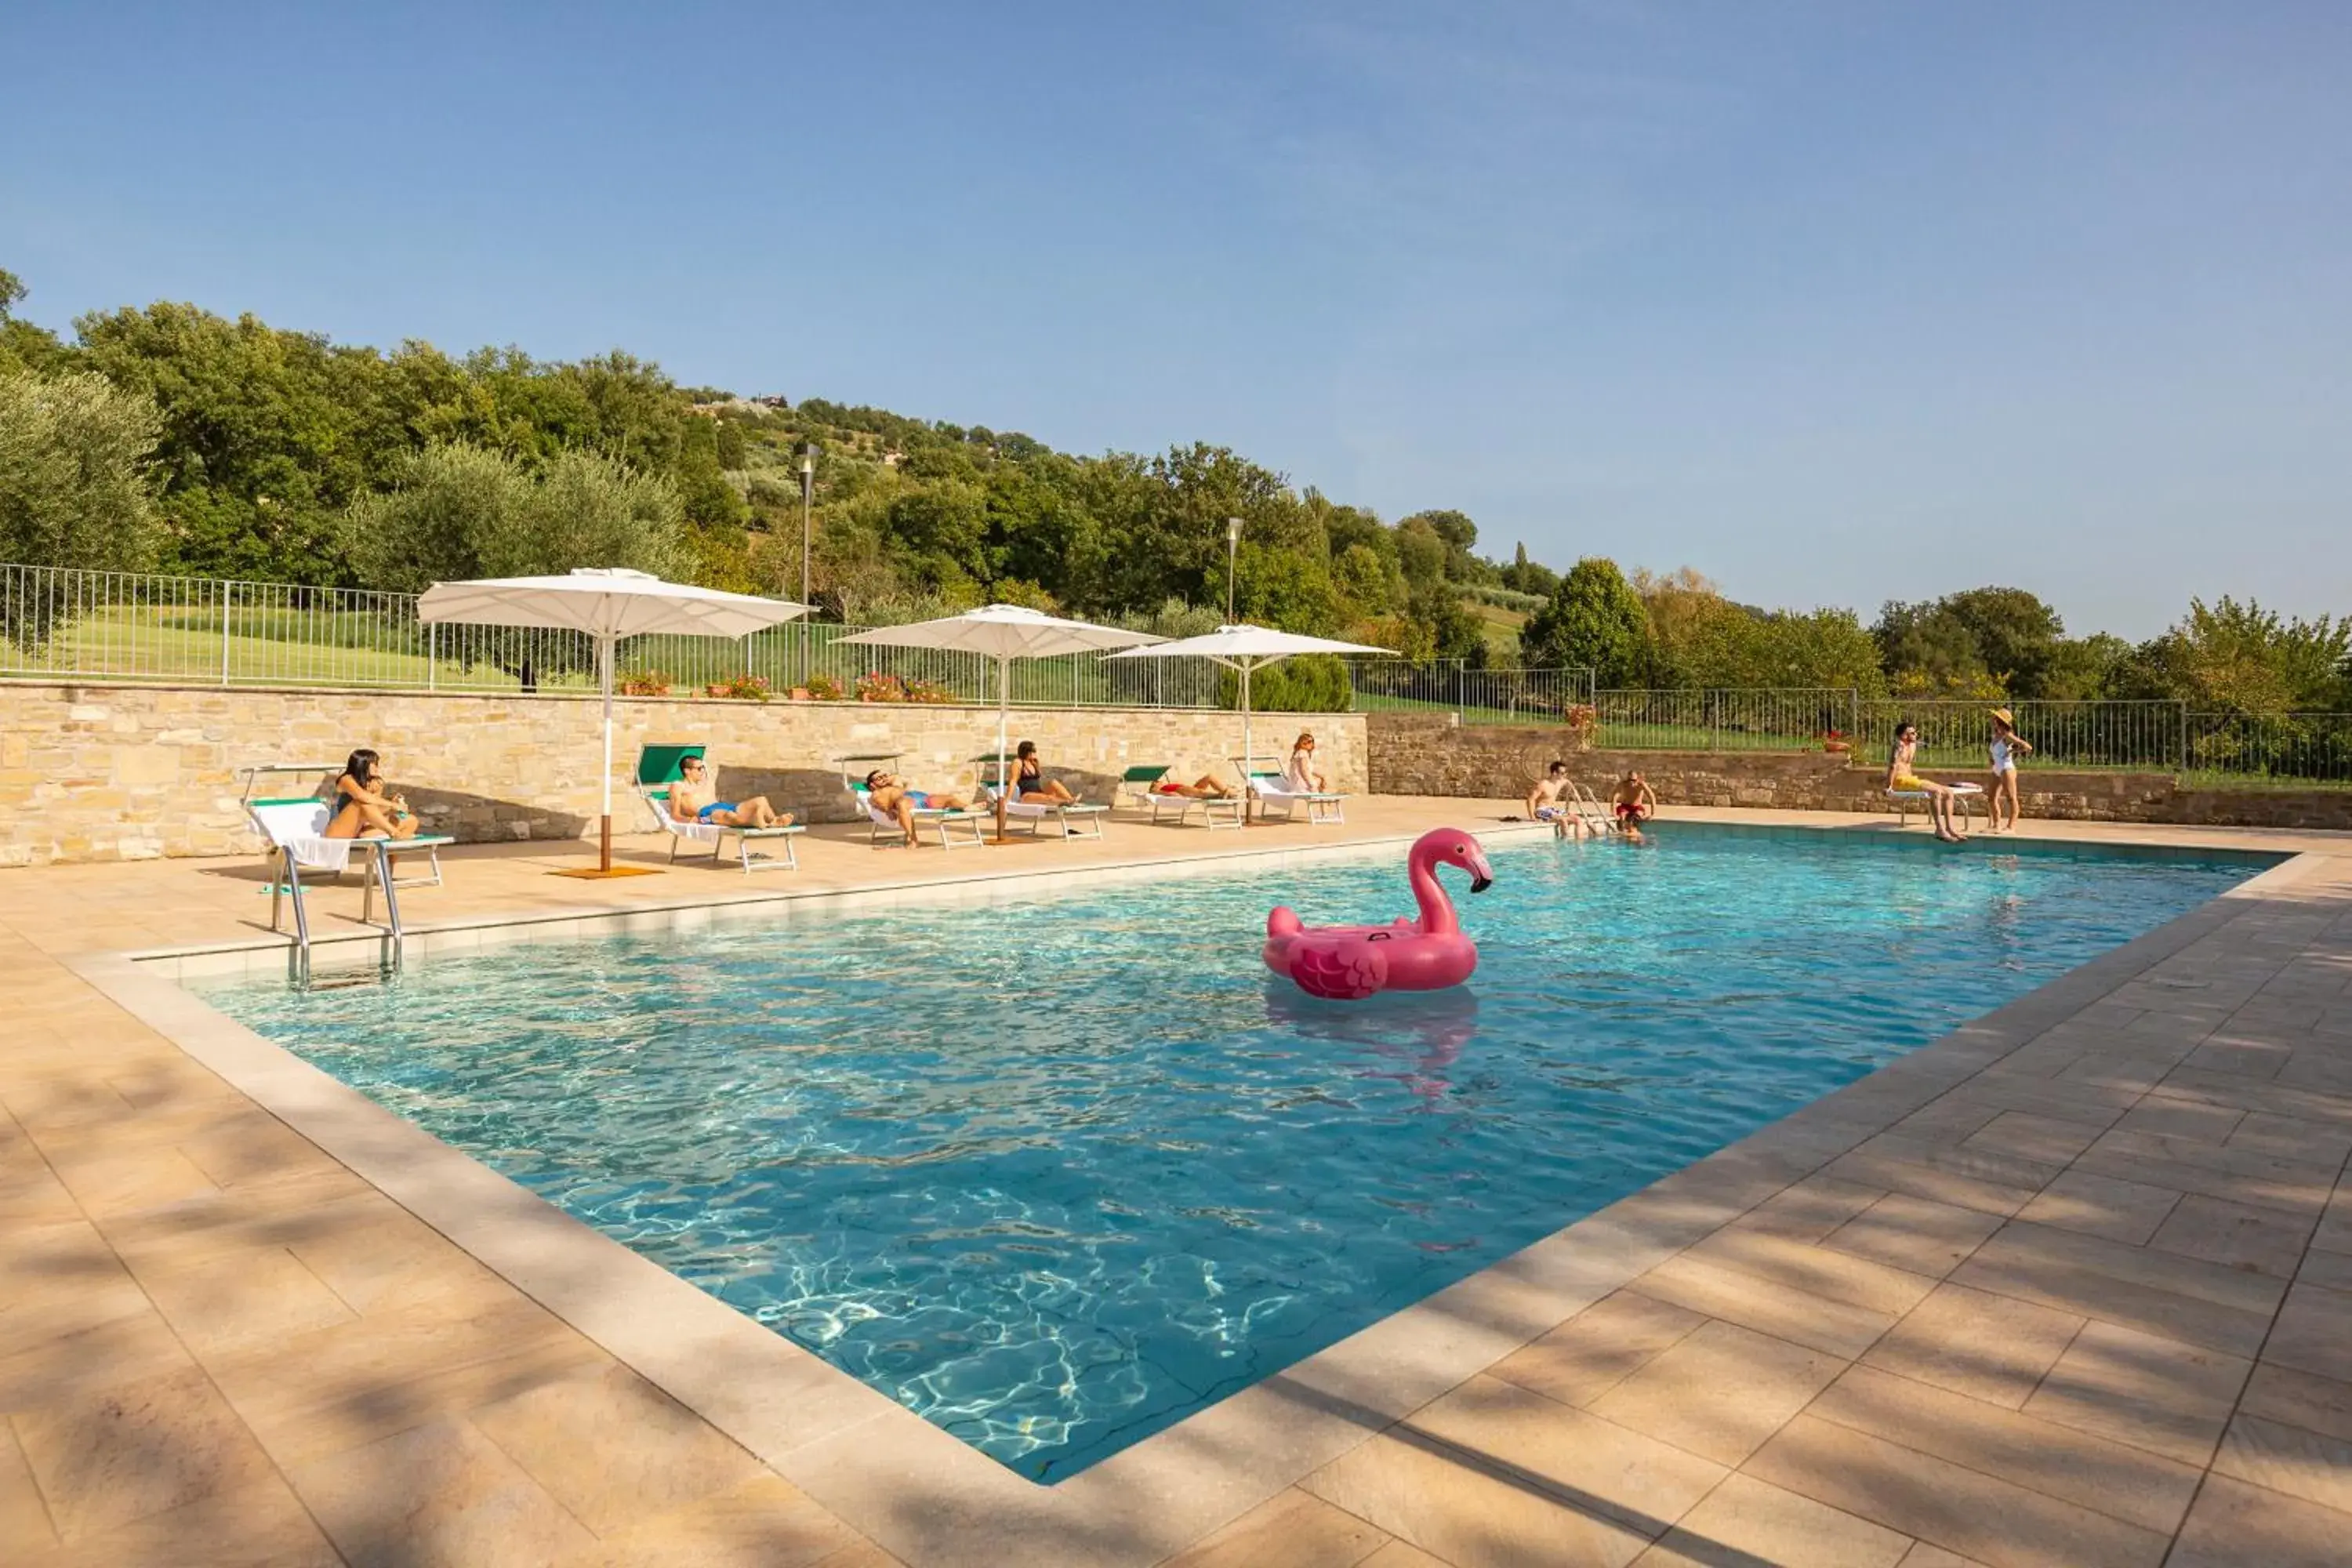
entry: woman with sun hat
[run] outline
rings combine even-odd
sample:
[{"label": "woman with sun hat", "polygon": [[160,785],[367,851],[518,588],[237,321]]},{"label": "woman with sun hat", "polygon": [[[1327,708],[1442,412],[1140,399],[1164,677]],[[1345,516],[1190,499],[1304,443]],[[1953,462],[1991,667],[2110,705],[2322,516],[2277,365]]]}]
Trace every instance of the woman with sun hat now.
[{"label": "woman with sun hat", "polygon": [[[2013,830],[2018,823],[2021,809],[2017,769],[2018,760],[2034,749],[2016,732],[2012,710],[2004,707],[1991,710],[1992,731],[1990,747],[1992,784],[1988,808],[1990,819],[1989,831],[1995,833]],[[2004,826],[2002,811],[2004,800],[2007,805],[2007,818]]]}]

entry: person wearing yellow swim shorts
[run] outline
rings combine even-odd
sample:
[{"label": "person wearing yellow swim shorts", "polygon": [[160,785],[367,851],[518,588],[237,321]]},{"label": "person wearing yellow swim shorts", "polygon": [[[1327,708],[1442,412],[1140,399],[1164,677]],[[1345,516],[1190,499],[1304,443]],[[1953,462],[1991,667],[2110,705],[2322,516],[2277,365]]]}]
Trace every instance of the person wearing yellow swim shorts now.
[{"label": "person wearing yellow swim shorts", "polygon": [[1955,823],[1956,793],[1948,786],[1919,777],[1914,770],[1918,737],[1916,726],[1906,720],[1898,724],[1885,784],[1887,790],[1927,794],[1937,838],[1947,842],[1964,842],[1968,837]]}]

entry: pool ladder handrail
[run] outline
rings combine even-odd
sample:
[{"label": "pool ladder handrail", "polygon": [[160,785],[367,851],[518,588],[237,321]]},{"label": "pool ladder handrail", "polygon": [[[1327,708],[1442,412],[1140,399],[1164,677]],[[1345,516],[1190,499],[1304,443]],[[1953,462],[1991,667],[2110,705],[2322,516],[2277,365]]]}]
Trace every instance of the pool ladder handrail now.
[{"label": "pool ladder handrail", "polygon": [[[306,986],[310,981],[312,942],[294,845],[277,846],[280,878],[273,879],[271,931],[281,933],[281,903],[290,896],[295,916],[294,943],[289,950],[289,979]],[[401,970],[404,931],[390,861],[389,840],[369,837],[355,842],[368,846],[373,857],[368,872],[385,895],[386,919],[379,960],[380,973],[396,973]]]}]

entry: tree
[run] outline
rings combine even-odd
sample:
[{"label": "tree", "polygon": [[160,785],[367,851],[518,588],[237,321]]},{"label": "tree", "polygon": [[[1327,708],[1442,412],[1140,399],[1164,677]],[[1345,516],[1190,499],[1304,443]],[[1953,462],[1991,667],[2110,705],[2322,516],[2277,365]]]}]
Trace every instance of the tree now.
[{"label": "tree", "polygon": [[29,289],[14,273],[0,268],[0,372],[17,370],[57,374],[71,368],[72,351],[62,344],[54,333],[14,316],[14,307],[28,295]]},{"label": "tree", "polygon": [[2352,655],[2352,618],[2284,619],[2251,600],[2241,603],[2226,595],[2210,605],[2192,598],[2189,614],[2170,630],[2137,649],[2115,681],[2127,696],[2173,699],[2206,711],[2252,713],[2336,709],[2352,701],[2352,682],[2345,667]]},{"label": "tree", "polygon": [[1549,603],[1531,617],[1521,631],[1522,664],[1533,668],[1589,666],[1595,671],[1595,685],[1605,689],[1637,684],[1647,666],[1650,627],[1642,602],[1613,561],[1590,557],[1580,560],[1563,579]]},{"label": "tree", "polygon": [[616,459],[581,452],[561,453],[536,474],[505,455],[465,444],[441,444],[418,452],[404,464],[397,489],[364,497],[351,508],[346,523],[350,558],[373,586],[415,592],[436,581],[559,574],[581,566],[629,567],[667,576],[677,574],[688,554],[682,506],[668,481],[635,472]]},{"label": "tree", "polygon": [[[102,376],[85,373],[49,377],[0,369],[0,560],[33,565],[135,572],[151,566],[162,538],[153,493],[151,458],[160,437],[161,422],[152,402],[115,387]],[[49,596],[37,592],[19,604],[17,595],[0,595],[0,633],[30,647],[47,637]]]}]

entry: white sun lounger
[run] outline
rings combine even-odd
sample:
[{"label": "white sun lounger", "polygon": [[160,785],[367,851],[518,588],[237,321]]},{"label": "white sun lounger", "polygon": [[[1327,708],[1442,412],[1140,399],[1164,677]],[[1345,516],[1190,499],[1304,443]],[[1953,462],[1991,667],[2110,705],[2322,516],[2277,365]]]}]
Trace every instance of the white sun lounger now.
[{"label": "white sun lounger", "polygon": [[[682,822],[672,816],[669,805],[671,787],[682,777],[678,767],[685,756],[705,757],[701,746],[647,746],[640,755],[635,787],[659,827],[670,838],[670,859],[675,863],[680,843],[710,844],[714,864],[723,858],[725,839],[731,835],[737,839],[738,859],[745,874],[762,868],[798,869],[793,839],[806,830],[799,825],[749,828],[708,822]],[[753,842],[781,844],[784,857],[779,861],[753,852]]]},{"label": "white sun lounger", "polygon": [[[1045,820],[1056,821],[1064,837],[1102,838],[1104,820],[1109,809],[1106,805],[1080,802],[1064,803],[1008,798],[1003,802],[1007,822],[1027,821],[1032,836],[1038,836]],[[992,814],[998,795],[1003,793],[999,786],[982,780],[982,787],[986,798],[985,812]]]},{"label": "white sun lounger", "polygon": [[[1911,791],[1885,788],[1883,793],[1898,816],[1898,827],[1907,826],[1908,815],[1914,808],[1927,811],[1932,818],[1932,793],[1927,791]],[[1962,815],[1964,826],[1971,811],[1982,811],[1983,788],[1975,783],[1961,783],[1948,786],[1957,798],[1955,804]]]},{"label": "white sun lounger", "polygon": [[1130,802],[1148,813],[1155,824],[1171,817],[1181,826],[1197,808],[1208,828],[1239,828],[1244,826],[1244,802],[1239,796],[1202,798],[1160,792],[1155,787],[1172,769],[1168,765],[1129,767],[1123,775],[1119,786],[1129,794]]},{"label": "white sun lounger", "polygon": [[[1330,791],[1298,791],[1292,788],[1286,777],[1280,773],[1262,772],[1250,775],[1251,789],[1260,803],[1260,819],[1294,820],[1303,807],[1308,825],[1332,824],[1344,825],[1344,795]],[[1273,815],[1276,807],[1280,806],[1279,816]]]},{"label": "white sun lounger", "polygon": [[[254,826],[270,845],[273,852],[272,931],[280,931],[283,903],[289,896],[293,901],[298,938],[306,951],[310,942],[301,872],[306,869],[332,878],[346,872],[354,850],[363,850],[364,889],[362,922],[372,923],[375,889],[383,886],[388,918],[395,932],[398,927],[396,887],[416,883],[440,885],[437,848],[455,842],[451,836],[422,835],[406,839],[325,837],[325,829],[333,817],[331,804],[314,797],[293,799],[262,799],[246,803]],[[433,868],[430,877],[397,878],[393,868],[397,856],[425,853]]]},{"label": "white sun lounger", "polygon": [[[942,849],[956,847],[960,837],[950,830],[960,826],[970,827],[971,844],[983,845],[986,841],[980,829],[982,824],[992,820],[992,813],[968,808],[951,810],[943,808],[919,807],[913,812],[914,824],[919,834],[927,826],[937,829]],[[848,784],[849,789],[870,823],[869,842],[881,844],[885,831],[895,836],[901,831],[897,817],[874,806],[870,792],[861,780]]]}]

